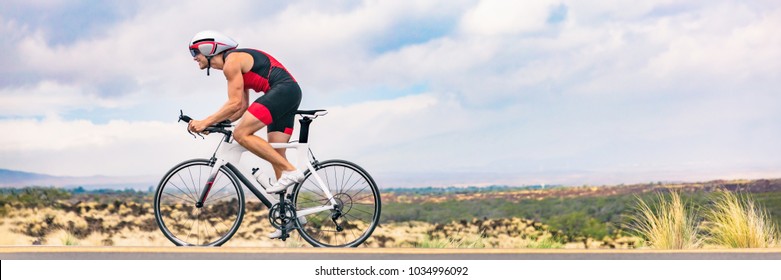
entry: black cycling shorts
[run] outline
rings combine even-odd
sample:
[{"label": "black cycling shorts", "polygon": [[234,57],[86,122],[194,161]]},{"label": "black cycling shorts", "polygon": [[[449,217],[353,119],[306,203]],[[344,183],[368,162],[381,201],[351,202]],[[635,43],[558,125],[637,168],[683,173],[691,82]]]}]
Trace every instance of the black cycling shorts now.
[{"label": "black cycling shorts", "polygon": [[295,113],[297,111],[301,101],[302,95],[299,85],[295,82],[287,82],[277,84],[271,87],[268,92],[256,99],[249,107],[247,111],[268,126],[268,132],[282,132],[289,135],[292,135],[294,125]]}]

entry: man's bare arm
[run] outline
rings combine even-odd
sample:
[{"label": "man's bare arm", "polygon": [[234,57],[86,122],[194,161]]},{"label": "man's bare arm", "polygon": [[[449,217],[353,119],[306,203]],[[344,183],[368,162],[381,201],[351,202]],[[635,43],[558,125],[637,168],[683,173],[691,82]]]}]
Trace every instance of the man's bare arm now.
[{"label": "man's bare arm", "polygon": [[232,122],[236,121],[241,118],[246,111],[248,107],[248,104],[249,94],[248,90],[244,90],[244,94],[243,98],[244,102],[242,103],[243,107],[238,111],[229,117],[230,121]]},{"label": "man's bare arm", "polygon": [[203,120],[209,125],[228,119],[234,121],[239,118],[247,108],[248,104],[248,93],[244,90],[243,77],[241,71],[241,63],[237,60],[228,60],[225,64],[223,71],[228,83],[228,99],[224,105],[215,113]]}]

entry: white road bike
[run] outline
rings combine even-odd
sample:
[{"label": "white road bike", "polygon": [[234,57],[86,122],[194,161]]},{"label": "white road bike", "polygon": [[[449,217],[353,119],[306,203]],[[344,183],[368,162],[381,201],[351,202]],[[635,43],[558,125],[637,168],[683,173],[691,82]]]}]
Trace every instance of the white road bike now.
[{"label": "white road bike", "polygon": [[[344,160],[332,160],[318,161],[310,149],[308,141],[309,127],[314,119],[327,114],[325,110],[296,111],[300,117],[301,128],[298,141],[289,143],[271,143],[272,147],[294,149],[297,153],[299,169],[306,169],[303,181],[278,194],[271,194],[264,191],[272,186],[270,178],[256,179],[259,168],[251,168],[238,163],[247,150],[232,139],[232,125],[227,120],[206,128],[206,132],[224,134],[222,139],[211,159],[194,159],[185,161],[175,166],[162,178],[155,193],[154,206],[156,221],[164,235],[177,246],[220,246],[230,239],[240,227],[247,205],[245,201],[242,184],[248,189],[269,209],[268,218],[271,225],[282,232],[281,240],[285,240],[293,230],[297,230],[301,237],[314,247],[357,247],[369,238],[379,222],[381,203],[378,187],[370,175],[360,166]],[[180,121],[189,122],[191,118],[180,113]],[[255,210],[260,210],[260,205],[250,206]]]}]

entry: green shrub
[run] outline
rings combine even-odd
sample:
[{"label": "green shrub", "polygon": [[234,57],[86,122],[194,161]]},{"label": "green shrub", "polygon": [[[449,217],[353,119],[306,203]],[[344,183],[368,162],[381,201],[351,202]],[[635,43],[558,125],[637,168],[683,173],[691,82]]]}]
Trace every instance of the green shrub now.
[{"label": "green shrub", "polygon": [[51,187],[27,187],[19,189],[11,188],[0,189],[0,207],[8,204],[12,205],[16,204],[25,207],[50,207],[57,206],[59,201],[68,199],[71,197],[71,193],[63,189]]}]

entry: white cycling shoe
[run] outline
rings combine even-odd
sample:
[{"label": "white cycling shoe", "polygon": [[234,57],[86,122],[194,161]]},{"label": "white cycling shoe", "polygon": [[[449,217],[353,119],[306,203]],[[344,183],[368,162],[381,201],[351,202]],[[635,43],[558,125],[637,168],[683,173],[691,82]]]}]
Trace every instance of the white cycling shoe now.
[{"label": "white cycling shoe", "polygon": [[[278,229],[274,232],[267,235],[271,239],[277,239],[281,237],[282,233],[280,229]],[[302,216],[298,218],[300,225],[302,225],[302,226],[307,223],[306,217]],[[288,234],[290,232],[289,230]]]},{"label": "white cycling shoe", "polygon": [[266,190],[269,193],[277,193],[281,192],[285,190],[289,187],[297,183],[300,183],[304,178],[304,174],[299,170],[292,171],[285,171],[274,186]]}]

